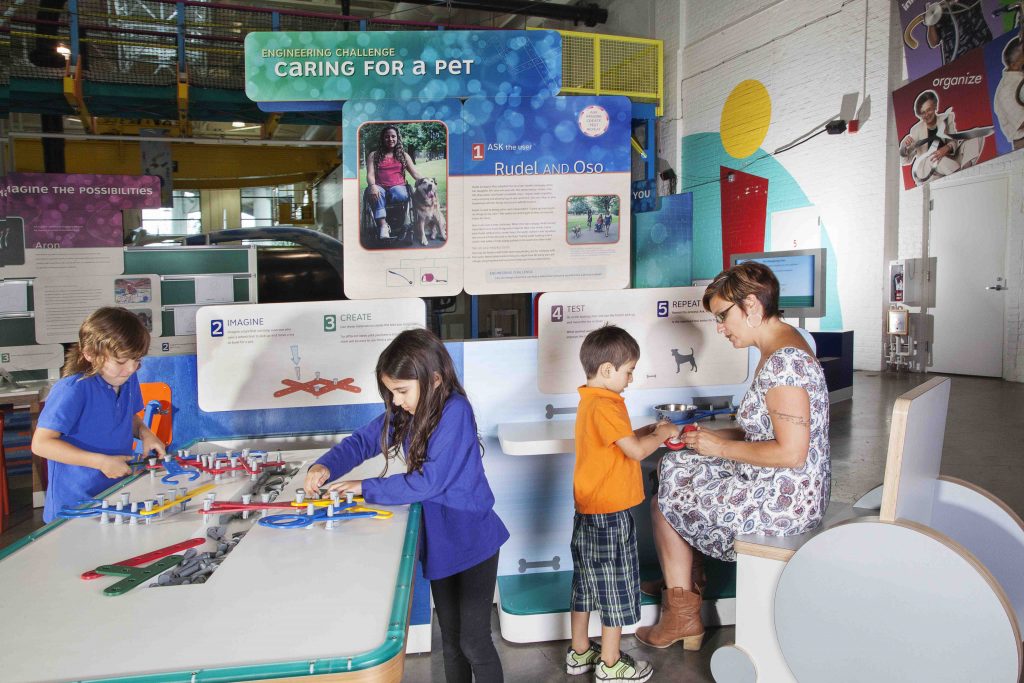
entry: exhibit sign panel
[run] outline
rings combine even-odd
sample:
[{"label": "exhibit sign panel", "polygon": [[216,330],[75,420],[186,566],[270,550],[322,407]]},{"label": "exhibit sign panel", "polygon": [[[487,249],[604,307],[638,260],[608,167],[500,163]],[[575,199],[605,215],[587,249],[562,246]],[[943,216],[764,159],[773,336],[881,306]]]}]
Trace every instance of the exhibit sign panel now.
[{"label": "exhibit sign panel", "polygon": [[59,344],[44,344],[42,345],[18,346],[0,346],[0,369],[9,372],[29,371],[47,369],[60,369],[64,364],[64,348]]},{"label": "exhibit sign panel", "polygon": [[343,196],[344,288],[347,297],[355,299],[396,298],[415,296],[453,296],[462,291],[464,235],[462,190],[462,104],[456,98],[430,102],[418,100],[349,100],[343,110]]},{"label": "exhibit sign panel", "polygon": [[613,324],[629,332],[639,342],[641,355],[630,388],[640,389],[740,384],[746,380],[748,369],[748,351],[735,348],[717,332],[713,317],[702,306],[703,287],[681,287],[595,292],[564,292],[544,293],[538,300],[539,323],[538,334],[538,387],[544,394],[563,394],[573,392],[587,381],[578,356],[582,343],[588,333],[607,324]]},{"label": "exhibit sign panel", "polygon": [[303,109],[340,108],[340,102],[353,99],[411,99],[434,100],[480,96],[514,97],[539,93],[556,94],[561,88],[561,35],[556,31],[365,31],[361,32],[297,31],[249,32],[245,38],[245,94],[266,110],[273,109],[272,103],[318,103],[329,106],[303,106]]},{"label": "exhibit sign panel", "polygon": [[464,222],[466,231],[464,273],[466,291],[474,295],[548,291],[624,288],[630,284],[630,146],[631,106],[627,97],[555,97],[551,98],[511,98],[499,104],[488,98],[469,98],[462,111],[466,123],[465,144]]},{"label": "exhibit sign panel", "polygon": [[6,178],[8,220],[0,232],[0,278],[116,274],[124,272],[122,211],[126,209],[160,208],[160,179],[154,176],[20,173],[11,173]]},{"label": "exhibit sign panel", "polygon": [[107,275],[76,275],[72,277],[40,277],[35,279],[35,336],[38,343],[67,343],[79,341],[79,329],[86,317],[100,306],[120,306],[137,315],[154,338],[162,335],[161,276],[154,274]]},{"label": "exhibit sign panel", "polygon": [[400,331],[425,326],[426,310],[422,298],[367,301],[335,301],[202,307],[197,314],[198,404],[206,412],[377,403],[382,402],[374,373],[379,355]]}]

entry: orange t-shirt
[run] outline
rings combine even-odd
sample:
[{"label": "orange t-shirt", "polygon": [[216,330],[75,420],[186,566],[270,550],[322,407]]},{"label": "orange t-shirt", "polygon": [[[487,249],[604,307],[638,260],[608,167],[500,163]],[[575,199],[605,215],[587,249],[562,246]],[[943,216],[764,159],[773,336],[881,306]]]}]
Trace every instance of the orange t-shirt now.
[{"label": "orange t-shirt", "polygon": [[574,498],[577,511],[586,514],[612,513],[628,509],[642,502],[644,497],[640,463],[627,457],[615,442],[633,433],[623,396],[605,389],[582,386],[578,389],[581,399],[578,408],[575,427],[576,457],[574,473]]}]

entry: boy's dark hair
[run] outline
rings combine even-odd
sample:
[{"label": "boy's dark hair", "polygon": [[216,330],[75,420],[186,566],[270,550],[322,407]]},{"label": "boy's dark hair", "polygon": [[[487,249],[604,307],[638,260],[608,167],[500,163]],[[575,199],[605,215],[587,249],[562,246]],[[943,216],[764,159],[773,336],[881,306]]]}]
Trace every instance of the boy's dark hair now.
[{"label": "boy's dark hair", "polygon": [[640,355],[640,349],[638,343],[628,332],[614,325],[606,325],[589,333],[584,340],[580,350],[580,360],[588,379],[594,378],[601,364],[609,362],[617,369],[628,362],[639,359]]}]

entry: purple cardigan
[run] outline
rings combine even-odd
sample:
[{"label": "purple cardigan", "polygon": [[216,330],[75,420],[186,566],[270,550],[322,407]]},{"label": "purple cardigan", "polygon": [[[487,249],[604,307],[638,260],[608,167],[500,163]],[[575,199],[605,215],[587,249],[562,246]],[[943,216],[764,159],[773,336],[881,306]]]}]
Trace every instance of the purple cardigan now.
[{"label": "purple cardigan", "polygon": [[[432,580],[444,578],[468,569],[493,556],[510,535],[493,509],[494,497],[485,476],[474,414],[466,397],[453,393],[447,400],[437,427],[428,439],[427,452],[422,471],[363,480],[363,496],[368,503],[394,505],[421,502],[423,511],[423,533],[421,557],[426,578]],[[384,415],[382,414],[340,442],[316,461],[330,470],[330,480],[341,477],[362,462],[378,454]]]}]

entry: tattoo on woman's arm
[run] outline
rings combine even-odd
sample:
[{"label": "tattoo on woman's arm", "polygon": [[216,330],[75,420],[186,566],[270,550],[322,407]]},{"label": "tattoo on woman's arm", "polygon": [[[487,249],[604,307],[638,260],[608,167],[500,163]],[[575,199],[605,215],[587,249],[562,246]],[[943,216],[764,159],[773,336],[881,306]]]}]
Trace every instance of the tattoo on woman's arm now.
[{"label": "tattoo on woman's arm", "polygon": [[810,418],[788,414],[777,411],[769,411],[770,415],[774,416],[794,424],[804,426],[809,426],[810,422]]}]

